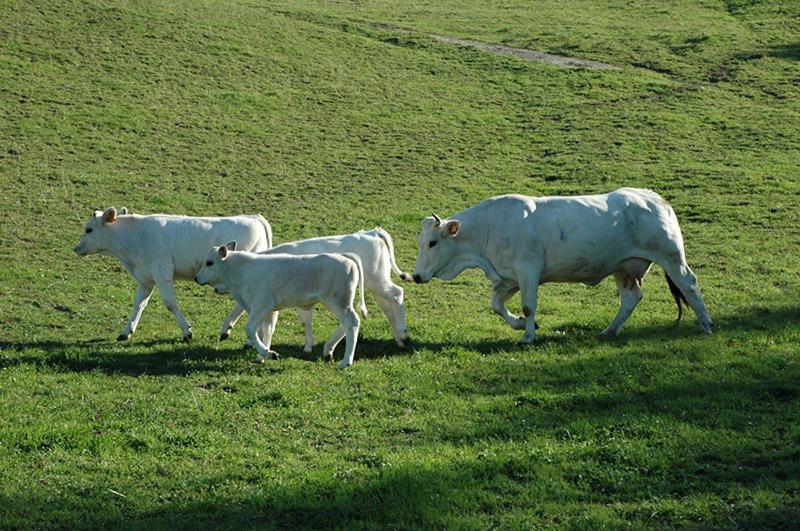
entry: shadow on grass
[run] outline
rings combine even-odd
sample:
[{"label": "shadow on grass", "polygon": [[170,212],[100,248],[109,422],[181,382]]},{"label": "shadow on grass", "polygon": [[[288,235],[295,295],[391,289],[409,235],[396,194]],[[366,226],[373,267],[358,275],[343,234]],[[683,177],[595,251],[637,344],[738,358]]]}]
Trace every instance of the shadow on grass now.
[{"label": "shadow on grass", "polygon": [[[578,524],[580,528],[593,527],[585,512],[575,507],[575,502],[587,502],[567,483],[580,481],[580,474],[565,479],[552,475],[545,456],[505,455],[454,458],[446,463],[363,468],[345,480],[334,475],[317,476],[300,484],[263,480],[249,484],[246,491],[236,497],[225,493],[225,486],[237,481],[236,474],[198,477],[196,483],[214,494],[203,500],[163,500],[155,503],[147,491],[119,493],[103,485],[85,489],[84,495],[67,497],[41,488],[28,490],[14,498],[0,494],[0,517],[8,528],[80,527],[97,528],[114,527],[168,529],[224,528],[229,529],[428,529],[536,526],[549,523]],[[657,515],[648,506],[654,494],[629,483],[624,494],[611,497],[631,503],[629,507],[617,513],[618,522],[635,527],[697,527],[697,517],[678,511],[665,511]],[[732,519],[745,528],[791,529],[796,524],[800,511],[787,503],[764,511],[747,504],[706,516],[702,523],[712,527],[728,527]],[[667,486],[659,495],[667,500],[681,497]],[[524,519],[515,523],[502,520],[508,512]],[[535,513],[530,512],[532,506],[540,507]]]},{"label": "shadow on grass", "polygon": [[759,59],[765,57],[771,57],[783,59],[800,60],[800,44],[784,44],[772,46],[764,50],[760,50],[752,52],[740,54],[737,58],[740,60],[748,60]]},{"label": "shadow on grass", "polygon": [[[231,340],[214,346],[199,343],[187,344],[167,339],[159,339],[119,343],[114,340],[95,339],[71,342],[58,340],[0,342],[0,367],[5,367],[29,364],[67,372],[101,371],[109,374],[142,375],[184,375],[201,371],[239,370],[233,363],[249,362],[255,358],[255,351]],[[624,328],[619,336],[606,338],[599,335],[600,330],[582,325],[564,324],[558,327],[564,333],[555,335],[545,327],[540,331],[541,335],[534,347],[518,347],[513,341],[488,339],[455,343],[430,341],[415,339],[407,349],[400,349],[392,339],[360,338],[354,360],[379,359],[392,356],[411,356],[416,349],[437,352],[454,346],[488,355],[498,352],[527,348],[537,349],[553,345],[567,344],[576,348],[592,348],[603,343],[626,345],[642,340],[656,340],[663,341],[692,336],[703,337],[697,329],[693,314],[689,314],[683,322]],[[707,339],[712,342],[729,334],[746,332],[770,334],[800,323],[800,306],[776,309],[756,307],[745,313],[717,318],[714,335]],[[304,353],[300,345],[277,344],[272,347],[285,359],[290,358],[313,362],[321,356],[321,344],[315,345],[313,354]],[[335,359],[340,360],[345,345],[343,340],[335,351]],[[143,347],[148,349],[147,354],[137,351]],[[29,351],[39,351],[43,354],[34,354]],[[12,357],[3,354],[13,352]]]}]

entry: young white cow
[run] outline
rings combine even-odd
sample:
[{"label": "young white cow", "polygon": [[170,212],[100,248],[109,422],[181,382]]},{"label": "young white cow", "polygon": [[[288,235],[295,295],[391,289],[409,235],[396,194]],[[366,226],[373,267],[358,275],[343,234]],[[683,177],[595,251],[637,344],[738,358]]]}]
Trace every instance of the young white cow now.
[{"label": "young white cow", "polygon": [[[609,194],[584,196],[535,198],[518,195],[507,195],[490,198],[445,220],[434,216],[423,219],[414,281],[422,284],[435,276],[448,281],[470,267],[480,267],[493,283],[492,308],[514,328],[526,330],[520,343],[527,344],[534,342],[538,286],[546,282],[579,282],[594,286],[608,275],[614,275],[621,303],[617,316],[603,333],[616,335],[642,297],[641,284],[652,263],[662,266],[680,314],[682,298],[693,309],[704,332],[710,333],[712,323],[702,299],[696,278],[686,262],[682,235],[674,211],[663,198],[649,190],[623,188]],[[524,319],[510,313],[505,302],[518,290],[521,295]]]},{"label": "young white cow", "polygon": [[[411,278],[399,269],[396,263],[392,238],[385,230],[377,228],[369,231],[361,231],[353,234],[315,238],[278,245],[261,254],[289,254],[294,255],[328,253],[352,253],[358,255],[363,265],[365,289],[373,294],[377,303],[389,320],[397,344],[403,349],[409,341],[403,304],[404,300],[404,292],[402,288],[391,281],[391,274],[393,270],[403,281]],[[311,353],[314,342],[312,327],[312,311],[300,309],[300,319],[305,329],[305,352]],[[241,313],[237,315],[235,309],[222,325],[220,340],[227,339],[233,326],[244,311],[240,307]]]},{"label": "young white cow", "polygon": [[121,341],[129,339],[136,329],[143,310],[147,306],[154,287],[157,286],[165,305],[175,316],[182,330],[185,342],[192,339],[192,328],[178,307],[173,280],[191,280],[200,268],[209,248],[236,239],[244,250],[262,251],[271,247],[272,231],[268,222],[261,215],[247,215],[227,217],[194,217],[163,215],[149,215],[145,216],[129,214],[125,208],[118,213],[113,207],[103,211],[96,211],[86,223],[83,236],[74,251],[81,256],[98,253],[112,256],[118,259],[138,283],[132,314],[117,339]]},{"label": "young white cow", "polygon": [[[356,289],[360,291],[359,311],[366,317],[367,311],[364,301],[364,277],[361,259],[353,253],[329,253],[312,255],[262,254],[235,251],[236,241],[212,249],[194,280],[202,285],[211,284],[218,294],[229,293],[249,314],[246,330],[248,338],[258,351],[257,361],[262,362],[269,356],[277,360],[278,354],[271,350],[271,341],[279,310],[295,306],[307,310],[320,301],[335,315],[340,325],[324,345],[323,358],[332,359],[335,346],[346,336],[346,351],[338,368],[352,366],[360,322],[353,306]],[[263,343],[257,332],[264,324]]]}]

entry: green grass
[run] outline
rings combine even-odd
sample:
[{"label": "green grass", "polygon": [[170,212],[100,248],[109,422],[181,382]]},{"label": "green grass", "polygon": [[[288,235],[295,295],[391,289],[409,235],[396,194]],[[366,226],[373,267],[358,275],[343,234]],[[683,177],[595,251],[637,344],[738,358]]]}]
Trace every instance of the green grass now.
[{"label": "green grass", "polygon": [[[794,528],[800,520],[800,228],[800,4],[791,1],[615,2],[498,2],[491,8],[478,1],[344,1],[5,2],[0,8],[0,412],[0,528],[82,527],[369,528]],[[275,339],[282,362],[256,365],[239,326],[228,343],[216,343],[218,327],[232,303],[194,285],[179,284],[179,302],[194,327],[195,341],[185,346],[173,318],[155,296],[130,344],[113,341],[130,312],[134,283],[115,260],[97,257],[79,260],[72,251],[91,209],[114,205],[142,213],[225,214],[259,211],[271,221],[278,242],[381,225],[393,234],[401,267],[412,270],[420,219],[433,211],[446,216],[494,194],[512,192],[539,195],[603,192],[622,186],[652,187],[672,203],[681,221],[689,257],[717,328],[713,337],[698,335],[692,314],[679,323],[660,269],[645,282],[645,298],[617,339],[597,336],[617,312],[613,286],[546,285],[541,289],[538,345],[525,351],[513,346],[520,336],[489,311],[490,283],[476,272],[422,286],[404,284],[414,351],[398,352],[385,319],[371,300],[353,367],[343,372],[302,353],[302,329],[291,311],[282,316]],[[565,70],[432,41],[431,32],[611,62],[615,71]],[[323,311],[315,312],[317,338],[328,336],[335,321]]]}]

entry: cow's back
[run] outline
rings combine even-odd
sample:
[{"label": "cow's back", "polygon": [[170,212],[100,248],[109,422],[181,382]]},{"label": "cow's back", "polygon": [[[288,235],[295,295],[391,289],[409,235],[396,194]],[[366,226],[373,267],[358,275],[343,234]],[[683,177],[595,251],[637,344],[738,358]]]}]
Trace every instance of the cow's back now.
[{"label": "cow's back", "polygon": [[294,255],[332,253],[353,253],[358,255],[362,261],[365,277],[370,277],[384,271],[390,271],[390,264],[388,260],[387,248],[381,238],[373,231],[361,231],[352,234],[313,238],[277,245],[264,253],[267,254],[290,254]]},{"label": "cow's back", "polygon": [[173,266],[175,279],[192,279],[200,268],[208,252],[212,247],[235,241],[239,249],[248,251],[257,248],[265,240],[265,228],[255,216],[207,217],[192,217],[163,215],[139,216],[136,226],[142,244],[155,262],[166,260]]}]

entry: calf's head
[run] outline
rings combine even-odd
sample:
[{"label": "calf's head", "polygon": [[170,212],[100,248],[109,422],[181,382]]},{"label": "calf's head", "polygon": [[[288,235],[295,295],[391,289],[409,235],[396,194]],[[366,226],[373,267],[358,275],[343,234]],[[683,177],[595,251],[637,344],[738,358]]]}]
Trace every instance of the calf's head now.
[{"label": "calf's head", "polygon": [[214,247],[208,254],[202,266],[194,278],[195,282],[202,285],[208,284],[213,286],[216,293],[221,294],[226,293],[228,289],[226,282],[226,277],[222,263],[228,258],[230,251],[236,250],[236,241],[232,241],[225,245]]},{"label": "calf's head", "polygon": [[422,230],[419,237],[419,244],[418,255],[413,276],[414,281],[418,283],[426,283],[435,276],[445,280],[450,280],[460,272],[452,267],[458,252],[458,237],[461,226],[459,220],[443,220],[434,214],[422,220]]},{"label": "calf's head", "polygon": [[[102,252],[109,250],[111,244],[114,238],[113,230],[113,226],[117,221],[118,211],[112,207],[102,211],[95,211],[84,226],[84,233],[81,239],[75,248],[75,252],[80,256],[84,256]],[[120,215],[127,214],[127,210],[124,208],[119,211]]]}]

